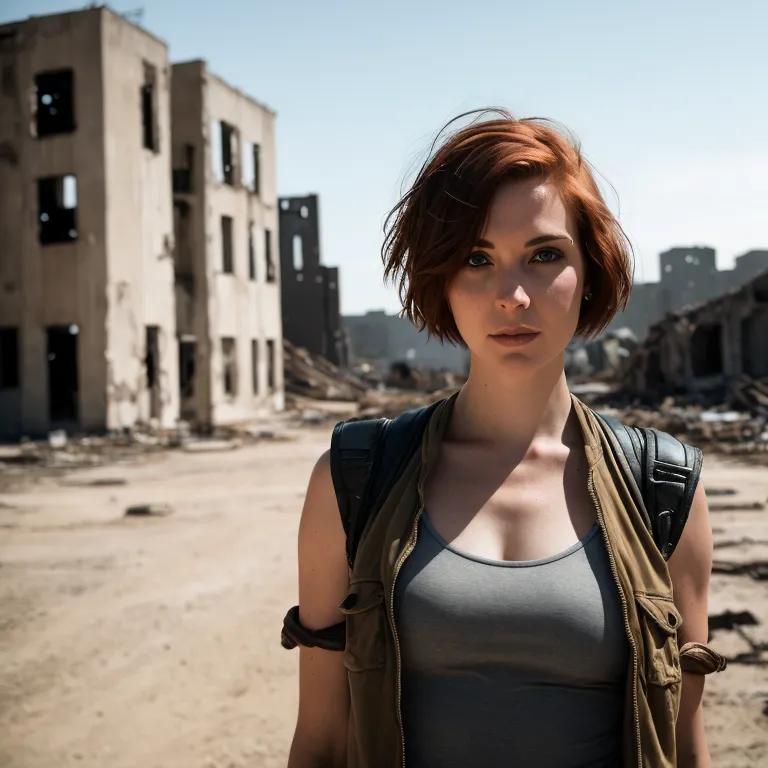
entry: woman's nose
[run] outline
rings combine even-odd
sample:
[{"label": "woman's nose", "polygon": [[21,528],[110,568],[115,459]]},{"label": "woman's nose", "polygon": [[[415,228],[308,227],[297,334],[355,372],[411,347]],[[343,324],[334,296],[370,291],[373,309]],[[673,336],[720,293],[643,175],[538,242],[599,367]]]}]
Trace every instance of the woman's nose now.
[{"label": "woman's nose", "polygon": [[530,297],[518,275],[506,275],[499,283],[496,301],[497,306],[501,309],[521,308],[526,309],[530,306]]}]

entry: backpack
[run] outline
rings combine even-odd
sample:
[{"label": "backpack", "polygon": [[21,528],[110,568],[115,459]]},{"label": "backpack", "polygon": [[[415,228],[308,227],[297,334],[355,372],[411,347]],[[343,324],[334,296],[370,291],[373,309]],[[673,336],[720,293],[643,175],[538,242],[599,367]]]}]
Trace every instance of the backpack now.
[{"label": "backpack", "polygon": [[[331,439],[330,459],[332,479],[346,536],[346,554],[349,567],[353,566],[358,544],[369,521],[375,517],[398,479],[420,445],[423,432],[439,401],[429,406],[408,411],[393,419],[377,419],[342,422],[336,425]],[[596,413],[646,526],[665,560],[671,556],[683,532],[701,470],[703,458],[701,450],[683,443],[666,433],[653,429],[626,426],[615,418]]]}]

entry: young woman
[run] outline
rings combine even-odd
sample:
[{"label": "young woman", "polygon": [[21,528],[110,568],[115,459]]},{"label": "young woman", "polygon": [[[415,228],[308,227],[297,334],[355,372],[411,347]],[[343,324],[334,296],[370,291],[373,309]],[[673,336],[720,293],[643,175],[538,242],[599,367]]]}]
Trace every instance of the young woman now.
[{"label": "young woman", "polygon": [[698,485],[682,538],[667,563],[646,531],[591,412],[569,393],[564,372],[564,350],[574,335],[596,336],[628,299],[631,283],[630,248],[620,226],[607,207],[579,148],[545,120],[519,120],[499,111],[447,136],[389,217],[384,252],[386,275],[399,281],[405,314],[434,337],[467,345],[471,356],[471,374],[458,395],[441,404],[431,417],[421,448],[361,543],[352,570],[345,559],[345,537],[334,492],[328,453],[318,461],[309,484],[299,531],[299,623],[309,633],[347,620],[344,652],[301,647],[299,715],[289,761],[290,768],[496,766],[532,768],[710,766],[702,718],[703,675],[721,662],[681,675],[680,648],[687,643],[707,656],[707,589],[713,550],[704,488]]}]

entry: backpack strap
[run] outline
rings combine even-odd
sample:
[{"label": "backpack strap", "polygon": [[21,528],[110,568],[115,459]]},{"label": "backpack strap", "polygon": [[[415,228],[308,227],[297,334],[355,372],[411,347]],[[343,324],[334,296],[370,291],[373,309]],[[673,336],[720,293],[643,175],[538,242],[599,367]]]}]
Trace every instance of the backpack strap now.
[{"label": "backpack strap", "polygon": [[702,468],[703,456],[701,450],[682,442],[670,435],[655,429],[626,426],[614,417],[596,414],[614,450],[615,455],[629,485],[639,509],[643,512],[646,525],[662,555],[668,561],[679,541],[686,523]]},{"label": "backpack strap", "polygon": [[353,566],[358,545],[368,521],[376,516],[391,489],[419,446],[424,429],[438,402],[426,407],[410,410],[393,419],[378,419],[342,422],[336,425],[332,435],[330,457],[332,478],[342,521],[346,535],[346,552],[349,568]]},{"label": "backpack strap", "polygon": [[[424,428],[438,402],[430,406],[405,412],[396,418],[341,422],[335,427],[331,442],[331,472],[347,543],[346,551],[349,568],[353,566],[358,545],[367,524],[379,511],[392,487],[418,448]],[[646,525],[663,557],[668,560],[676,548],[686,523],[701,470],[703,458],[701,450],[681,442],[669,434],[653,429],[625,426],[616,418],[596,413],[622,470]]]}]

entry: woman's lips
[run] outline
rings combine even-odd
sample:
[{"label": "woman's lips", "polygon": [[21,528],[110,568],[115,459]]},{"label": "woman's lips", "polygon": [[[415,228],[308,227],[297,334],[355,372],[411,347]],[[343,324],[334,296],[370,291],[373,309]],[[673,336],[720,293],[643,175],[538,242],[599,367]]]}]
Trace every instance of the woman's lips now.
[{"label": "woman's lips", "polygon": [[500,345],[506,347],[520,347],[526,345],[536,339],[540,332],[525,332],[527,333],[509,334],[498,334],[490,336],[491,339]]}]

